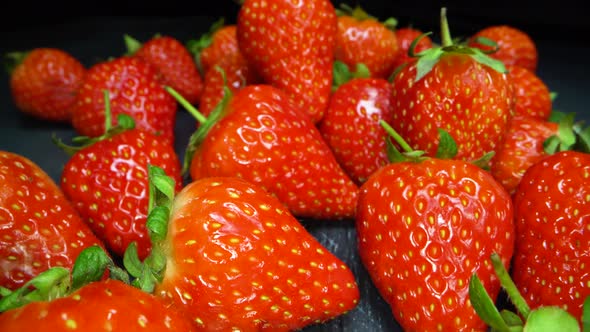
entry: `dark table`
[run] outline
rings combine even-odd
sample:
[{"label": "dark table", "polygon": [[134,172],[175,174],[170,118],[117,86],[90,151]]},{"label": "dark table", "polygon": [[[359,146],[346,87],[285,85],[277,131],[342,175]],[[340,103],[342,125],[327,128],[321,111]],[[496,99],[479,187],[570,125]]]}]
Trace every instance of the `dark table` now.
[{"label": "dark table", "polygon": [[[182,41],[199,37],[219,16],[217,11],[214,15],[196,16],[141,17],[137,16],[117,17],[77,17],[73,16],[46,18],[36,22],[13,18],[12,23],[2,22],[0,33],[0,52],[4,54],[9,51],[30,49],[36,47],[56,47],[66,50],[88,66],[103,59],[121,54],[125,51],[123,34],[128,33],[143,41],[157,33],[172,35]],[[349,265],[356,276],[361,292],[361,300],[358,306],[348,314],[322,325],[308,327],[305,331],[402,331],[394,320],[388,306],[376,291],[360,262],[356,245],[356,234],[352,220],[337,222],[307,221],[302,220],[303,224],[322,244]],[[566,112],[575,112],[578,119],[590,119],[590,67],[587,56],[590,52],[590,44],[583,39],[569,38],[561,39],[559,33],[546,33],[536,29],[533,37],[537,44],[540,57],[537,74],[542,78],[551,90],[558,93],[553,108]],[[7,76],[0,80],[0,149],[22,154],[40,165],[57,182],[68,157],[52,143],[51,137],[54,133],[66,141],[76,135],[69,125],[48,123],[31,118],[18,111],[12,103]],[[190,135],[194,129],[195,120],[184,110],[180,108],[176,128],[176,147],[181,156]],[[453,17],[453,10],[448,10],[451,27],[458,26],[461,30],[455,36],[470,34],[490,23],[506,23],[499,21],[473,21],[460,17]],[[436,28],[438,8],[431,11],[433,24],[424,29]],[[235,13],[236,7],[231,7],[230,13]]]}]

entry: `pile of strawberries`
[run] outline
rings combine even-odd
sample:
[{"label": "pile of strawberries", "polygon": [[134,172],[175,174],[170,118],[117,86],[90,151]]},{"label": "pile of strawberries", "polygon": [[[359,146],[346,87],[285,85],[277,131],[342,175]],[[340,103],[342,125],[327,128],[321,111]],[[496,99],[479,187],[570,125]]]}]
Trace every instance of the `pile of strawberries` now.
[{"label": "pile of strawberries", "polygon": [[[536,74],[538,55],[534,41],[523,31],[504,25],[486,27],[465,40],[452,40],[444,7],[441,11],[440,44],[415,27],[396,27],[392,20],[380,21],[358,8],[335,8],[329,0],[244,0],[235,25],[219,22],[201,39],[183,43],[172,36],[158,35],[143,43],[126,35],[129,53],[85,67],[75,57],[60,49],[38,48],[22,54],[12,53],[15,63],[10,75],[10,90],[17,109],[39,119],[70,124],[80,136],[67,143],[55,136],[55,145],[70,155],[57,184],[33,161],[7,150],[0,154],[0,331],[63,331],[67,330],[148,331],[292,331],[331,320],[353,310],[360,302],[360,291],[352,270],[312,236],[300,223],[300,218],[335,221],[355,219],[359,254],[366,270],[400,326],[406,331],[505,330],[555,321],[563,329],[580,330],[584,301],[590,294],[590,203],[590,163],[588,131],[569,114],[552,112],[552,92]],[[181,107],[194,116],[195,130],[181,156],[174,151],[176,114]],[[493,305],[503,287],[519,312],[499,312]]]}]

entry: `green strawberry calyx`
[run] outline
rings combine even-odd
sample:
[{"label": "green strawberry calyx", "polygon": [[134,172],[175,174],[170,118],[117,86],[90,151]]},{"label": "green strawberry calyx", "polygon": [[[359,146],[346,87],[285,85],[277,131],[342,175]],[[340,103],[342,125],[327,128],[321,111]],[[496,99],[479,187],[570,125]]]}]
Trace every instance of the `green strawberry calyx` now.
[{"label": "green strawberry calyx", "polygon": [[351,7],[351,6],[345,3],[341,3],[339,8],[336,9],[337,16],[350,16],[358,21],[372,20],[380,22],[387,28],[394,31],[398,23],[396,19],[392,17],[388,18],[383,21],[380,21],[375,17],[367,13],[358,3],[355,7]]},{"label": "green strawberry calyx", "polygon": [[48,301],[66,296],[72,293],[87,284],[92,282],[101,280],[108,269],[109,278],[119,280],[129,284],[129,276],[123,269],[119,268],[103,249],[97,245],[93,245],[82,250],[76,259],[71,271],[63,267],[52,267],[42,272],[30,280],[21,287],[13,291],[4,288],[1,292],[2,296],[0,300],[0,312],[18,308],[32,302],[44,301]]},{"label": "green strawberry calyx", "polygon": [[[416,76],[414,81],[417,82],[430,72],[439,61],[443,55],[458,54],[463,54],[468,56],[477,62],[501,73],[507,73],[505,65],[500,61],[492,58],[478,48],[470,47],[463,43],[457,44],[453,43],[446,15],[446,9],[444,6],[441,10],[441,46],[431,48],[415,54],[411,46],[409,54],[418,58],[416,65]],[[427,33],[418,37],[412,44],[415,48],[420,38],[423,38]]]},{"label": "green strawberry calyx", "polygon": [[16,51],[14,52],[9,52],[4,55],[4,66],[5,70],[9,75],[13,72],[15,68],[23,62],[28,55],[29,55],[30,51],[26,51],[18,52],[20,51]]},{"label": "green strawberry calyx", "polygon": [[213,126],[223,118],[226,114],[227,106],[233,95],[227,84],[225,72],[218,66],[213,67],[222,74],[224,85],[224,91],[222,100],[217,104],[208,117],[199,112],[197,108],[186,100],[182,95],[169,86],[164,87],[166,91],[172,95],[199,123],[198,129],[190,136],[188,144],[186,148],[183,163],[183,167],[181,171],[183,175],[187,174],[193,157],[195,152],[201,144]]},{"label": "green strawberry calyx", "polygon": [[79,136],[72,138],[72,142],[76,145],[68,145],[66,144],[54,134],[52,139],[55,144],[69,155],[72,155],[81,150],[95,143],[112,137],[121,133],[135,128],[135,121],[131,116],[121,113],[117,115],[117,125],[112,127],[112,115],[110,103],[109,93],[107,89],[103,90],[103,95],[105,107],[105,124],[104,122],[105,131],[103,135],[97,137]]},{"label": "green strawberry calyx", "polygon": [[576,151],[590,153],[590,126],[584,126],[584,121],[575,121],[575,113],[567,113],[556,111],[552,111],[549,121],[553,122],[558,124],[558,130],[556,134],[549,137],[543,143],[545,153],[549,155],[561,151]]},{"label": "green strawberry calyx", "polygon": [[334,92],[342,85],[354,79],[366,78],[370,78],[371,76],[369,68],[363,63],[357,63],[354,71],[351,71],[348,66],[343,62],[339,60],[335,60],[333,66],[333,75],[332,92]]},{"label": "green strawberry calyx", "polygon": [[201,75],[205,75],[202,65],[200,57],[203,50],[210,46],[213,42],[213,37],[216,32],[222,28],[225,24],[225,20],[222,16],[221,18],[214,22],[211,26],[208,32],[203,34],[199,39],[192,39],[188,40],[185,44],[186,47],[193,56],[193,58]]},{"label": "green strawberry calyx", "polygon": [[148,165],[149,189],[148,215],[146,224],[152,245],[152,249],[149,255],[141,262],[137,250],[137,246],[135,242],[131,243],[125,252],[123,258],[123,264],[125,268],[133,278],[131,284],[136,287],[151,294],[156,284],[162,281],[166,266],[166,249],[164,243],[167,235],[170,212],[175,193],[175,181],[165,173],[163,169],[157,166],[152,165]]},{"label": "green strawberry calyx", "polygon": [[[553,331],[572,332],[581,330],[578,322],[573,316],[563,309],[557,306],[541,306],[532,310],[517,288],[503,264],[500,257],[497,253],[492,253],[491,260],[496,275],[500,281],[502,287],[505,291],[519,314],[506,310],[498,311],[493,300],[491,299],[481,281],[475,273],[471,277],[469,285],[469,291],[470,301],[474,309],[481,319],[490,327],[492,332],[517,332],[519,331],[530,332]],[[587,298],[584,305],[584,314],[583,321],[588,321],[590,317],[590,302]]]}]

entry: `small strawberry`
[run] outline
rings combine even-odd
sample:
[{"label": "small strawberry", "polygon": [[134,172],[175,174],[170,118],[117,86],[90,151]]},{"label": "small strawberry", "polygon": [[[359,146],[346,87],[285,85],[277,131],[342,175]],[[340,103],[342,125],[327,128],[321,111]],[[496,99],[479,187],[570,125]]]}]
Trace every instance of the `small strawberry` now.
[{"label": "small strawberry", "polygon": [[175,100],[165,91],[160,82],[157,70],[151,65],[136,57],[124,56],[100,62],[89,68],[72,109],[72,125],[78,134],[90,137],[99,137],[105,132],[105,117],[103,93],[105,88],[109,93],[114,125],[118,114],[127,114],[135,119],[137,127],[160,135],[170,142],[174,142],[174,131],[177,108]]},{"label": "small strawberry", "polygon": [[[536,71],[538,62],[538,53],[536,44],[531,37],[524,31],[512,26],[506,25],[497,25],[487,27],[475,33],[468,42],[471,47],[476,47],[488,52],[491,57],[501,61],[507,65],[517,65],[528,69],[534,72]],[[497,45],[492,47],[488,41],[494,42]]]},{"label": "small strawberry", "polygon": [[514,96],[515,100],[514,109],[514,113],[520,115],[534,117],[544,120],[549,119],[552,109],[552,102],[550,90],[540,77],[530,70],[523,67],[512,65],[506,66],[508,71],[508,75],[514,87]]},{"label": "small strawberry", "polygon": [[337,160],[349,176],[358,184],[362,184],[376,170],[388,163],[386,151],[386,140],[387,134],[380,124],[380,120],[390,121],[392,117],[392,87],[387,80],[380,78],[373,78],[356,76],[338,86],[332,96],[327,110],[318,127],[323,137],[332,150]]},{"label": "small strawberry", "polygon": [[99,279],[106,267],[114,266],[114,262],[108,262],[105,252],[100,256],[94,253],[86,255],[84,251],[77,259],[71,275],[67,269],[57,267],[45,271],[26,285],[4,297],[0,301],[0,331],[20,332],[35,331],[44,332],[81,330],[86,331],[172,331],[185,332],[197,330],[193,323],[179,312],[166,306],[159,298],[118,280],[108,279],[103,280]]},{"label": "small strawberry", "polygon": [[28,52],[17,52],[7,54],[14,64],[9,70],[10,74],[10,92],[16,107],[25,113],[40,119],[59,122],[69,122],[71,118],[71,109],[86,70],[82,63],[64,50],[53,48],[36,48]]},{"label": "small strawberry", "polygon": [[[410,54],[417,54],[425,50],[432,48],[434,45],[431,38],[420,30],[416,28],[408,27],[403,27],[395,30],[396,37],[398,44],[399,51],[393,63],[392,67],[395,69],[404,64],[410,61],[414,57]],[[416,39],[417,42],[411,52],[410,50],[412,44]]]},{"label": "small strawberry", "polygon": [[226,88],[226,98],[192,136],[184,159],[193,180],[214,176],[234,176],[246,179],[268,190],[287,206],[292,213],[298,217],[326,219],[337,219],[354,217],[358,188],[337,162],[331,149],[323,139],[320,132],[307,116],[298,108],[284,91],[269,85],[250,85],[241,89],[232,97]]},{"label": "small strawberry", "polygon": [[161,84],[172,87],[184,96],[186,100],[193,104],[197,104],[200,98],[203,84],[202,78],[190,52],[178,39],[170,36],[154,36],[146,42],[142,44],[128,35],[125,35],[125,39],[128,49],[128,54],[134,56],[138,57],[154,66],[158,70],[161,75]]},{"label": "small strawberry", "polygon": [[98,244],[102,246],[101,242],[79,216],[76,210],[53,180],[35,163],[24,156],[6,151],[0,151],[0,287],[11,289],[18,288],[43,271],[51,267],[71,268],[77,256],[84,248]]},{"label": "small strawberry", "polygon": [[588,254],[590,205],[588,203],[590,196],[590,154],[574,151],[560,151],[545,158],[528,168],[521,180],[513,196],[515,212],[516,244],[511,274],[517,287],[532,308],[544,305],[556,305],[565,309],[575,317],[581,319],[583,301],[590,293],[590,276],[587,269],[590,264],[590,258]]},{"label": "small strawberry", "polygon": [[420,53],[417,59],[400,69],[392,80],[394,97],[392,126],[413,148],[423,150],[430,156],[437,150],[438,140],[437,128],[443,129],[451,134],[456,141],[459,149],[456,159],[472,160],[496,149],[501,142],[513,110],[513,101],[512,88],[503,64],[488,57],[479,50],[461,45],[453,45],[446,18],[446,11],[444,7],[441,14],[442,46],[429,49]]},{"label": "small strawberry", "polygon": [[395,30],[396,21],[392,18],[382,22],[367,13],[358,4],[354,9],[341,3],[341,10],[338,11],[338,30],[334,55],[335,59],[343,62],[348,65],[349,69],[353,70],[357,64],[363,64],[367,66],[372,77],[383,78],[387,78],[394,70],[394,59],[398,56],[399,48]]},{"label": "small strawberry", "polygon": [[[359,255],[373,282],[385,300],[391,307],[394,317],[405,331],[485,331],[485,324],[477,315],[469,301],[469,280],[475,272],[494,299],[499,294],[500,284],[487,259],[493,251],[499,253],[505,265],[509,264],[514,244],[513,210],[510,197],[490,173],[471,163],[457,159],[441,149],[436,157],[425,157],[412,150],[402,141],[400,145],[406,147],[403,154],[392,148],[402,160],[393,162],[378,170],[361,186],[356,221]],[[451,159],[442,159],[443,154]]]},{"label": "small strawberry", "polygon": [[[207,177],[190,183],[174,198],[172,194],[173,183],[159,180],[160,186],[155,190],[163,199],[151,210],[149,223],[154,242],[152,254],[143,264],[136,259],[127,259],[126,265],[138,284],[162,298],[171,306],[183,311],[195,322],[199,330],[212,331],[295,331],[309,325],[323,322],[344,314],[356,306],[359,299],[359,290],[351,270],[313,237],[285,207],[282,203],[261,187],[236,177]],[[149,169],[152,179],[165,176],[161,170],[154,167]],[[152,215],[164,217],[152,219]]]},{"label": "small strawberry", "polygon": [[187,42],[187,47],[191,52],[203,76],[218,62],[228,57],[231,58],[240,53],[236,32],[237,28],[235,24],[226,24],[223,18],[214,23],[211,27],[208,33],[203,34],[198,40],[191,40]]},{"label": "small strawberry", "polygon": [[337,31],[337,14],[330,0],[309,0],[295,1],[283,0],[273,1],[271,5],[265,0],[244,0],[238,13],[236,34],[240,51],[265,82],[283,90],[295,100],[298,107],[308,114],[314,124],[320,121],[329,102],[333,72],[334,51]]},{"label": "small strawberry", "polygon": [[[160,166],[176,180],[178,191],[182,186],[179,160],[173,146],[154,134],[145,130],[133,128],[133,120],[120,116],[117,127],[108,127],[104,135],[90,140],[76,139],[80,146],[69,147],[60,142],[57,143],[72,155],[64,166],[60,184],[63,191],[92,229],[113,253],[121,257],[131,242],[136,242],[140,258],[144,259],[152,248],[145,225],[148,210],[149,198],[147,168],[148,164]],[[107,97],[106,115],[110,116]]]}]

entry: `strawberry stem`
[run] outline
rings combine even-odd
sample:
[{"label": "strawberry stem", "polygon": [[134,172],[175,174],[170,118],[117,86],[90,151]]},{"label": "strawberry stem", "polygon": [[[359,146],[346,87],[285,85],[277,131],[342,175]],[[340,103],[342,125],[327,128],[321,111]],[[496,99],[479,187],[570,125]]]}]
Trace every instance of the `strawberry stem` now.
[{"label": "strawberry stem", "polygon": [[388,123],[383,120],[380,120],[380,125],[384,128],[388,135],[389,135],[396,141],[405,152],[412,152],[414,151],[408,143],[404,140],[402,136],[397,133]]},{"label": "strawberry stem", "polygon": [[180,94],[170,86],[164,86],[165,90],[171,94],[193,117],[201,124],[206,122],[207,118],[193,105],[189,102]]},{"label": "strawberry stem", "polygon": [[453,41],[451,37],[449,26],[446,13],[446,7],[442,7],[441,10],[440,14],[441,34],[441,43],[443,48],[446,47],[451,46],[453,45]]},{"label": "strawberry stem", "polygon": [[491,258],[492,264],[494,268],[496,274],[502,286],[506,291],[510,299],[515,306],[518,311],[526,320],[530,313],[530,308],[509,275],[502,262],[500,256],[496,253],[492,253]]}]

